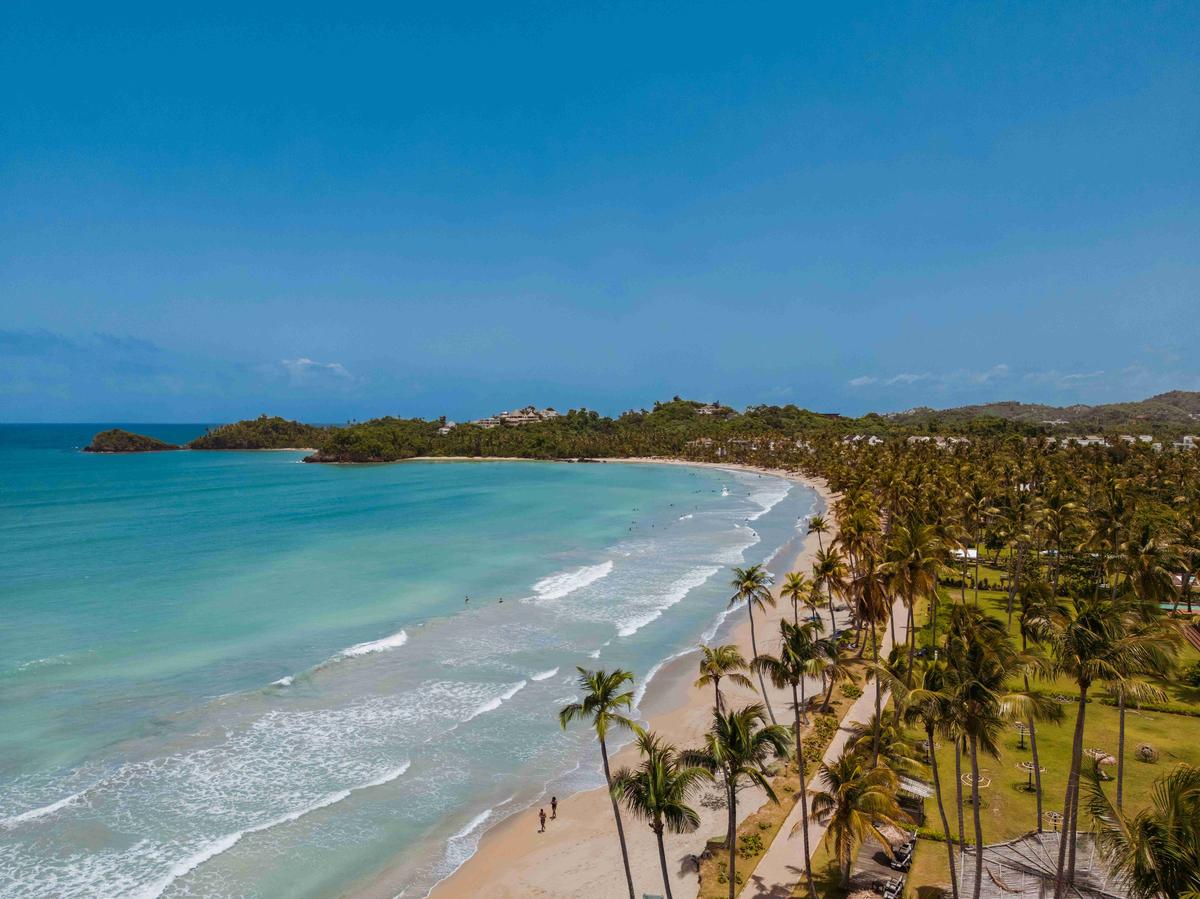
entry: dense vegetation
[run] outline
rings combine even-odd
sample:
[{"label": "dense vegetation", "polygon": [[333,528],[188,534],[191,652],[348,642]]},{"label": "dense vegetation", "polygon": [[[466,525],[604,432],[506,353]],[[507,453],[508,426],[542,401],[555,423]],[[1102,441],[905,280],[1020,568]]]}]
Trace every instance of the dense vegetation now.
[{"label": "dense vegetation", "polygon": [[[737,572],[735,600],[750,614],[753,657],[743,661],[734,646],[705,648],[698,687],[713,691],[713,726],[700,749],[677,751],[650,734],[641,736],[643,767],[613,779],[613,795],[634,815],[654,819],[654,796],[628,796],[627,779],[673,785],[676,820],[685,823],[699,767],[723,788],[730,819],[722,844],[721,887],[732,898],[751,874],[737,869],[753,834],[739,832],[733,814],[741,779],[752,777],[769,757],[811,762],[799,745],[805,714],[827,701],[836,680],[857,667],[868,673],[874,713],[858,728],[840,757],[820,762],[815,787],[799,795],[803,820],[813,814],[828,827],[820,853],[806,846],[793,866],[803,877],[795,895],[827,894],[849,889],[858,847],[884,823],[916,824],[894,801],[900,775],[929,778],[935,799],[921,845],[940,856],[945,873],[934,882],[954,895],[978,897],[988,880],[978,847],[1028,831],[1062,831],[1048,886],[1058,898],[1077,891],[1079,834],[1092,832],[1107,864],[1127,877],[1132,897],[1177,896],[1200,890],[1200,767],[1200,694],[1179,675],[1196,663],[1195,581],[1200,569],[1200,452],[1156,452],[1147,445],[1064,447],[1012,434],[944,444],[894,439],[878,444],[812,432],[800,440],[729,439],[685,446],[692,455],[791,468],[824,478],[837,495],[833,510],[837,530],[818,516],[809,526],[824,539],[810,572],[792,572],[778,590],[770,590],[757,567]],[[754,637],[754,615],[782,598],[814,611],[838,601],[850,608],[850,624],[834,636],[820,614],[793,617],[767,645]],[[792,689],[791,722],[776,713],[764,691],[760,703],[737,709],[719,693],[722,681],[754,689],[753,673]],[[795,695],[805,673],[823,678],[824,697]],[[988,801],[1012,807],[1012,821],[980,813]],[[1012,764],[1019,723],[1028,774]],[[585,678],[628,683],[627,672],[585,674]],[[834,871],[830,880],[809,861],[823,856]],[[894,633],[901,643],[888,653],[885,639]],[[617,714],[609,723],[633,727]]]},{"label": "dense vegetation", "polygon": [[182,447],[148,436],[134,433],[121,429],[111,429],[96,434],[84,451],[94,453],[129,453],[177,450]]},{"label": "dense vegetation", "polygon": [[276,417],[261,416],[257,418],[224,425],[211,429],[204,435],[192,441],[188,446],[193,449],[206,450],[251,449],[275,449],[294,448],[317,449],[324,445],[331,429],[309,425]]}]

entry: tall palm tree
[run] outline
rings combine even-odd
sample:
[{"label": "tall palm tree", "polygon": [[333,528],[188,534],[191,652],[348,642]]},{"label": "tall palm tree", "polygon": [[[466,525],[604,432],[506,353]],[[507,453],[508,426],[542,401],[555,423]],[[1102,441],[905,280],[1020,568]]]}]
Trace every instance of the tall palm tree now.
[{"label": "tall palm tree", "polygon": [[861,754],[847,750],[832,764],[822,763],[819,770],[825,789],[813,793],[812,812],[816,817],[826,823],[840,871],[840,887],[848,889],[851,864],[858,846],[870,836],[875,836],[891,855],[890,842],[880,829],[884,825],[900,827],[911,822],[898,805],[896,798],[898,783],[896,774],[888,766],[870,766]]},{"label": "tall palm tree", "polygon": [[687,802],[703,780],[711,780],[711,773],[703,768],[681,764],[677,750],[653,733],[642,731],[638,737],[638,745],[644,761],[635,769],[622,769],[615,774],[610,790],[613,797],[622,802],[634,817],[647,821],[656,838],[666,899],[673,899],[664,844],[664,832],[679,834],[695,831],[700,823],[699,815]]},{"label": "tall palm tree", "polygon": [[793,623],[799,625],[798,609],[800,605],[805,602],[810,591],[811,585],[806,575],[800,572],[790,572],[785,575],[784,583],[780,590],[781,596],[789,600],[793,606]]},{"label": "tall palm tree", "polygon": [[[756,641],[754,611],[755,606],[764,613],[768,605],[773,607],[776,601],[770,589],[771,576],[759,563],[745,568],[734,568],[734,577],[732,582],[735,592],[729,603],[730,607],[739,603],[744,603],[749,615],[753,656],[759,655]],[[777,724],[767,693],[761,672],[759,672],[759,681],[764,704],[772,724]]]},{"label": "tall palm tree", "polygon": [[823,514],[817,513],[810,517],[807,529],[807,534],[816,534],[818,538],[818,544],[819,550],[824,551],[823,540],[823,535],[827,534],[830,530],[830,526]]},{"label": "tall palm tree", "polygon": [[836,633],[836,622],[834,616],[834,594],[841,596],[845,594],[849,586],[847,567],[840,551],[832,547],[828,550],[820,549],[814,559],[812,566],[814,587],[825,590],[830,620],[830,633]]},{"label": "tall palm tree", "polygon": [[948,682],[953,696],[954,727],[966,740],[970,761],[975,873],[973,899],[979,899],[982,883],[983,837],[979,801],[979,754],[981,750],[995,758],[1000,755],[999,736],[1007,722],[1038,717],[1049,719],[1061,716],[1061,707],[1039,694],[1009,691],[1008,684],[1033,666],[1033,660],[1017,651],[1002,622],[988,616],[977,607],[957,605],[952,610],[946,652]]},{"label": "tall palm tree", "polygon": [[622,821],[616,798],[611,793],[613,782],[610,769],[606,740],[610,727],[632,730],[636,727],[626,713],[632,706],[633,692],[623,688],[634,681],[632,673],[620,669],[609,672],[602,670],[590,671],[578,666],[580,688],[584,691],[583,699],[564,706],[559,713],[559,723],[564,730],[574,720],[587,720],[597,736],[601,752],[604,774],[610,793],[630,899],[634,899],[634,889]]},{"label": "tall palm tree", "polygon": [[807,720],[804,690],[806,677],[819,669],[821,647],[815,638],[820,630],[819,622],[809,622],[802,626],[796,626],[784,621],[781,625],[781,638],[778,656],[765,655],[757,656],[752,663],[756,670],[767,675],[776,688],[790,688],[792,694],[794,715],[795,755],[801,783],[800,797],[803,833],[803,846],[805,877],[810,893],[815,898],[817,894],[812,875],[808,830],[807,765],[802,746],[802,718]]},{"label": "tall palm tree", "polygon": [[906,697],[905,716],[906,722],[919,724],[925,732],[935,796],[946,844],[949,865],[952,899],[958,899],[958,884],[956,870],[954,845],[943,799],[936,749],[936,736],[955,737],[953,726],[953,694],[947,687],[945,664],[936,660],[923,665],[916,687]]},{"label": "tall palm tree", "polygon": [[1200,894],[1200,767],[1183,764],[1156,780],[1152,789],[1149,806],[1133,815],[1125,814],[1108,800],[1096,778],[1091,781],[1088,808],[1096,825],[1097,848],[1113,869],[1131,899],[1155,899]]},{"label": "tall palm tree", "polygon": [[736,849],[737,793],[750,784],[760,786],[772,802],[779,802],[764,771],[765,765],[773,758],[786,758],[789,751],[790,734],[787,728],[775,724],[767,725],[763,705],[755,703],[741,709],[715,714],[712,729],[706,734],[704,749],[684,751],[681,755],[682,764],[703,768],[721,776],[726,792],[729,899],[734,899],[736,887]]},{"label": "tall palm tree", "polygon": [[1079,787],[1082,754],[1082,745],[1089,688],[1097,682],[1116,683],[1126,679],[1134,672],[1152,669],[1165,664],[1159,639],[1133,629],[1129,614],[1121,610],[1108,596],[1073,599],[1071,609],[1048,609],[1043,617],[1031,622],[1031,626],[1041,641],[1050,648],[1055,668],[1076,681],[1079,694],[1068,779],[1064,803],[1063,838],[1060,842],[1054,899],[1061,899],[1068,884],[1073,881],[1078,824]]},{"label": "tall palm tree", "polygon": [[[892,606],[886,591],[885,574],[878,564],[874,552],[868,549],[861,558],[858,576],[854,579],[853,588],[857,611],[860,620],[868,624],[871,633],[872,659],[877,663],[881,661],[878,640],[878,630],[888,619]],[[881,721],[882,699],[882,691],[878,684],[875,693],[875,721]],[[871,764],[877,764],[879,759],[878,734]]]},{"label": "tall palm tree", "polygon": [[908,673],[905,684],[911,688],[911,675],[916,633],[913,610],[918,597],[929,597],[930,604],[931,641],[936,644],[936,616],[937,576],[942,557],[942,543],[934,526],[917,522],[899,525],[893,528],[887,549],[887,560],[883,567],[891,590],[903,598],[908,614]]},{"label": "tall palm tree", "polygon": [[726,644],[715,647],[700,645],[702,656],[699,666],[700,676],[694,683],[693,687],[704,688],[710,685],[714,688],[715,696],[714,711],[719,712],[723,710],[723,697],[719,686],[722,679],[726,678],[731,682],[754,691],[754,683],[743,673],[749,670],[749,664],[735,644]]}]

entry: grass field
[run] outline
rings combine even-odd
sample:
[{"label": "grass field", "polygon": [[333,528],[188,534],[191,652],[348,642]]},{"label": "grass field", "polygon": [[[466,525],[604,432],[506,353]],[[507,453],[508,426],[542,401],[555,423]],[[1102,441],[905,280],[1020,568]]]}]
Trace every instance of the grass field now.
[{"label": "grass field", "polygon": [[[1134,811],[1147,801],[1151,783],[1181,762],[1200,763],[1200,690],[1175,679],[1155,682],[1169,697],[1162,707],[1173,711],[1128,708],[1126,715],[1125,808]],[[1028,737],[1022,742],[1015,726],[1003,737],[999,758],[980,757],[980,770],[991,782],[980,791],[984,844],[1009,840],[1036,828],[1036,795],[1027,789],[1028,774],[1016,767],[1019,762],[1032,760]],[[1043,769],[1043,810],[1061,812],[1068,774],[1072,732],[1077,707],[1077,688],[1070,679],[1061,678],[1030,685],[1062,699],[1063,723],[1044,723],[1037,726],[1039,762]],[[911,899],[934,899],[949,882],[949,867],[944,843],[922,838],[918,844],[904,893]],[[1084,748],[1099,748],[1116,755],[1119,711],[1106,703],[1103,689],[1092,689],[1086,717]],[[944,744],[937,747],[944,799],[953,837],[957,838],[959,807],[957,803],[953,745]],[[840,897],[837,868],[824,841],[813,856],[821,897]],[[980,591],[979,605],[1000,621],[1006,620],[1007,594],[994,591]],[[944,634],[951,605],[959,601],[959,590],[941,590],[938,634]],[[917,609],[918,645],[928,645],[927,607],[923,604]],[[925,832],[942,833],[935,802],[927,801]],[[1135,749],[1146,742],[1159,752],[1155,764],[1136,760]],[[1181,669],[1200,659],[1200,653],[1184,643],[1178,652]],[[974,841],[970,803],[961,808],[967,843]],[[980,573],[994,584],[1000,580],[998,571],[985,569]],[[1015,614],[1010,632],[1020,644]],[[1109,780],[1105,787],[1112,796],[1116,784]],[[962,762],[964,773],[970,769],[966,756]],[[1115,777],[1115,765],[1104,770]],[[969,799],[970,790],[964,786],[964,798]],[[967,590],[968,603],[973,599],[973,591]]]}]

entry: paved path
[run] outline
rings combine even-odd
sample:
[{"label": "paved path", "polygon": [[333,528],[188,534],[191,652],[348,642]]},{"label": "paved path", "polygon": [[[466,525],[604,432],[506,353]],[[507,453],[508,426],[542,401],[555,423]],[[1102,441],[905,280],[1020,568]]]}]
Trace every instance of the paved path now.
[{"label": "paved path", "polygon": [[[795,887],[803,881],[803,837],[798,826],[801,820],[801,806],[798,800],[769,849],[760,861],[740,895],[740,899],[782,899],[792,896]],[[826,763],[831,763],[840,756],[850,736],[848,726],[868,722],[874,712],[877,681],[872,680],[846,713],[823,758]],[[902,601],[898,600],[893,608],[897,627],[897,635],[902,642],[907,639],[907,613]],[[819,823],[810,814],[808,830],[810,849],[815,854],[826,827]],[[885,657],[891,648],[890,629],[885,625],[881,637],[880,654]],[[824,787],[818,772],[812,772],[808,786],[810,791]],[[887,701],[886,690],[881,704]]]}]

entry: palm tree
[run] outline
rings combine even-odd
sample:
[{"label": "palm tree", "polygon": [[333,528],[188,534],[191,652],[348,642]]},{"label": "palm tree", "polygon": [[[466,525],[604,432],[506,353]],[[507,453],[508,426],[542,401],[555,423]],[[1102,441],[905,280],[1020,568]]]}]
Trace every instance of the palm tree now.
[{"label": "palm tree", "polygon": [[562,708],[559,713],[560,726],[564,729],[574,720],[588,720],[596,734],[600,747],[605,778],[610,792],[630,899],[634,899],[634,889],[622,821],[615,796],[611,796],[613,781],[611,776],[606,743],[606,738],[610,727],[632,730],[636,727],[626,713],[632,705],[633,692],[622,687],[633,682],[633,673],[620,669],[609,672],[602,670],[590,671],[578,666],[580,688],[585,692],[582,702],[576,701]]},{"label": "palm tree", "polygon": [[614,776],[610,791],[615,799],[621,801],[634,817],[647,821],[656,838],[666,898],[673,899],[664,845],[664,832],[679,834],[695,831],[700,823],[699,815],[687,802],[702,780],[711,780],[711,774],[703,768],[681,764],[678,751],[653,733],[642,731],[637,738],[643,761],[636,769],[622,769]]},{"label": "palm tree", "polygon": [[748,671],[750,666],[737,646],[733,644],[726,644],[715,647],[700,645],[702,656],[699,667],[700,677],[694,682],[693,687],[702,688],[712,685],[715,693],[715,711],[719,712],[723,710],[723,698],[719,685],[722,678],[726,678],[731,682],[754,691],[754,684],[743,672]]},{"label": "palm tree", "polygon": [[821,676],[826,685],[826,691],[820,706],[821,711],[828,711],[831,707],[830,703],[833,689],[839,683],[852,677],[855,663],[843,653],[844,636],[821,637],[818,641]]},{"label": "palm tree", "polygon": [[781,596],[788,599],[793,604],[794,619],[793,623],[798,625],[798,608],[806,599],[811,587],[809,580],[802,572],[790,572],[785,575],[785,580],[780,592]]},{"label": "palm tree", "polygon": [[816,512],[810,519],[807,528],[807,534],[816,534],[818,538],[818,546],[820,551],[824,551],[823,542],[823,535],[829,533],[830,527],[828,522],[822,514]]},{"label": "palm tree", "polygon": [[826,590],[827,606],[829,611],[831,634],[837,631],[834,615],[834,594],[844,595],[848,587],[847,568],[840,551],[831,547],[830,550],[818,550],[812,566],[814,587]]},{"label": "palm tree", "polygon": [[1079,786],[1088,691],[1095,682],[1117,683],[1129,677],[1132,672],[1150,670],[1165,664],[1159,639],[1133,629],[1128,612],[1124,612],[1107,596],[1073,599],[1071,609],[1048,609],[1044,616],[1031,622],[1031,628],[1050,649],[1056,670],[1075,679],[1079,697],[1063,814],[1063,838],[1060,842],[1055,894],[1055,899],[1061,899],[1067,885],[1073,881],[1078,824]]},{"label": "palm tree", "polygon": [[977,607],[957,605],[951,610],[951,620],[946,649],[948,682],[953,696],[954,726],[966,741],[970,760],[975,872],[973,899],[979,899],[982,884],[983,838],[979,801],[979,754],[981,750],[995,758],[1000,754],[998,738],[1006,723],[1013,720],[1028,720],[1035,716],[1051,720],[1062,715],[1060,706],[1040,695],[1028,692],[1009,692],[1006,685],[1033,666],[1033,660],[1016,650],[1002,622],[988,616]]},{"label": "palm tree", "polygon": [[913,611],[917,597],[930,597],[931,642],[936,643],[936,613],[937,577],[942,555],[941,543],[936,530],[931,524],[913,523],[908,525],[899,525],[893,529],[887,550],[887,561],[883,567],[891,590],[903,597],[908,613],[908,673],[905,684],[911,688],[911,675],[916,633]]},{"label": "palm tree", "polygon": [[812,876],[808,830],[807,765],[802,746],[802,717],[807,720],[804,690],[806,677],[819,669],[821,648],[815,637],[820,631],[819,622],[809,622],[802,626],[796,626],[783,621],[781,625],[781,642],[778,656],[762,655],[755,658],[752,663],[757,671],[766,673],[776,688],[791,688],[794,713],[795,752],[801,785],[800,794],[805,875],[809,890],[814,899],[817,895]]},{"label": "palm tree", "polygon": [[955,862],[955,850],[943,799],[936,749],[935,736],[940,735],[954,738],[953,725],[953,695],[947,688],[947,678],[944,662],[932,661],[923,666],[918,684],[906,697],[905,718],[907,722],[920,724],[925,733],[937,806],[945,838],[949,864],[952,899],[958,899],[958,885]]},{"label": "palm tree", "polygon": [[890,842],[880,829],[884,825],[900,827],[911,822],[899,807],[895,798],[898,785],[896,773],[886,766],[869,766],[862,754],[847,750],[832,764],[822,763],[819,770],[825,789],[813,793],[812,812],[827,825],[841,874],[840,887],[848,890],[851,864],[859,843],[874,835],[891,855]]},{"label": "palm tree", "polygon": [[1200,767],[1182,764],[1154,782],[1148,807],[1131,816],[1114,807],[1102,790],[1097,779],[1092,778],[1088,808],[1096,825],[1097,848],[1119,878],[1130,899],[1155,899],[1200,894]]},{"label": "palm tree", "polygon": [[[754,610],[756,606],[764,613],[767,605],[774,606],[776,601],[770,590],[771,575],[759,564],[755,564],[744,569],[735,567],[732,585],[736,591],[729,603],[730,607],[739,603],[745,603],[749,615],[753,656],[758,655],[755,631]],[[767,693],[761,672],[759,672],[759,682],[764,703],[772,724],[777,724]]]},{"label": "palm tree", "polygon": [[704,768],[720,775],[726,790],[729,899],[734,899],[736,887],[736,854],[737,794],[743,787],[754,784],[762,788],[771,802],[779,802],[764,771],[765,765],[773,758],[787,758],[790,736],[787,728],[775,724],[767,725],[763,705],[755,703],[741,709],[715,714],[712,728],[706,735],[704,749],[684,751],[681,755],[682,764]]}]

